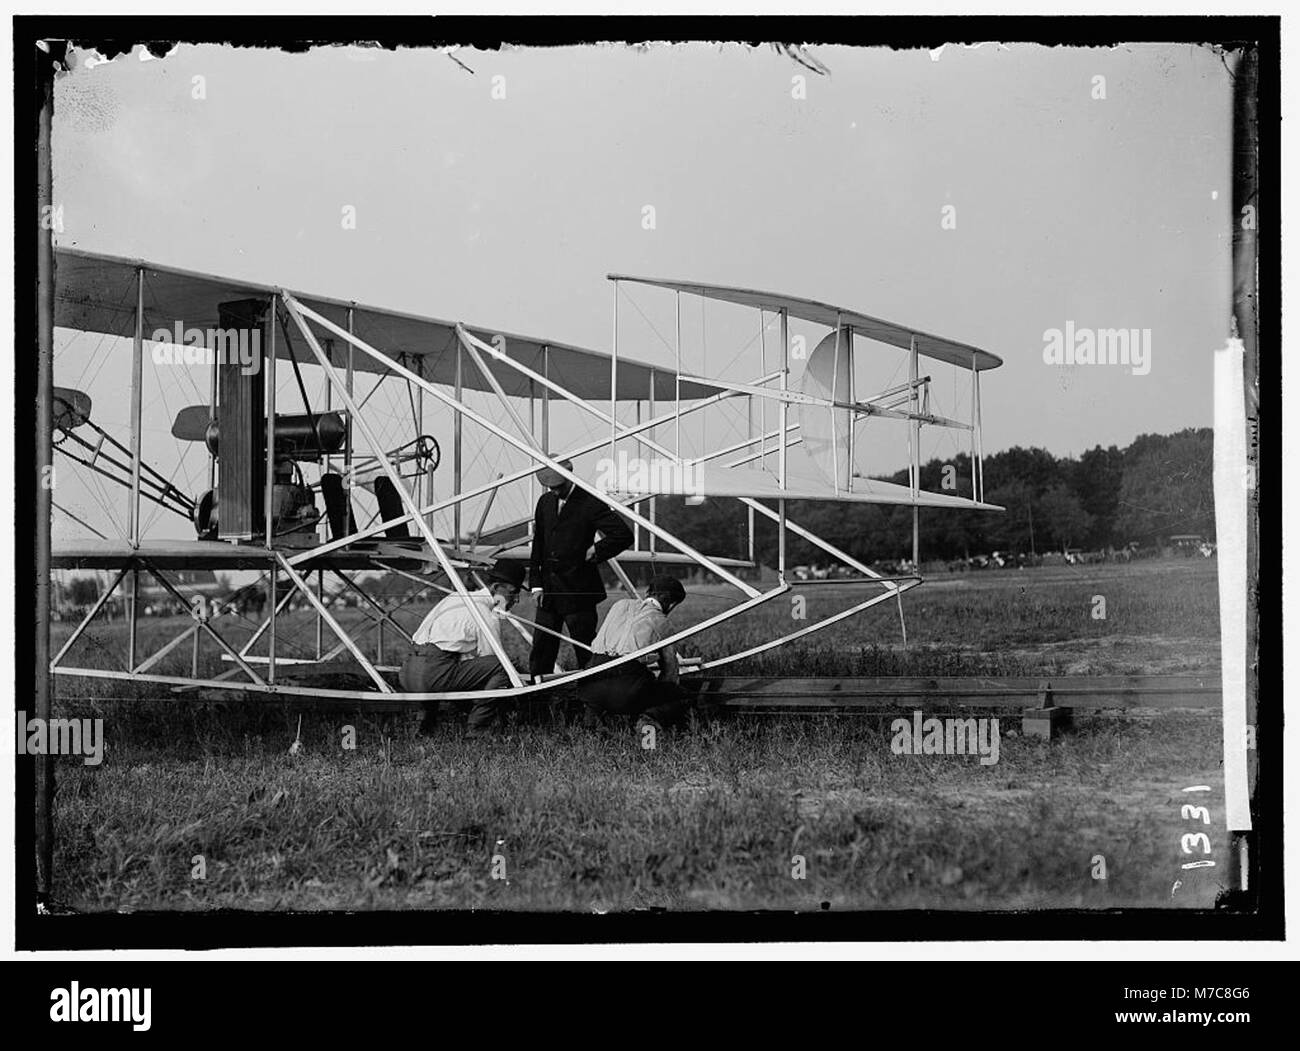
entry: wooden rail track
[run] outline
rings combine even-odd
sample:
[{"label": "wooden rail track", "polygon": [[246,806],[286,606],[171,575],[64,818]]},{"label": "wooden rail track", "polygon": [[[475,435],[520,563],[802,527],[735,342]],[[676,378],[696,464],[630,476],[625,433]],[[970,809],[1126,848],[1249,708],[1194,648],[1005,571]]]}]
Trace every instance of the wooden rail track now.
[{"label": "wooden rail track", "polygon": [[[696,696],[699,707],[704,713],[771,714],[841,713],[885,714],[919,709],[933,714],[963,708],[1020,713],[1024,733],[1049,737],[1069,724],[1071,711],[1138,708],[1215,710],[1221,705],[1221,683],[1217,673],[1182,675],[1116,675],[1016,677],[950,677],[792,678],[727,676],[687,676],[682,681]],[[316,700],[285,696],[284,702],[296,707],[381,713],[413,709],[419,703],[376,693],[374,701]],[[229,702],[247,696],[238,692],[189,689],[177,692],[189,699]],[[266,703],[267,695],[261,694],[258,701]]]}]

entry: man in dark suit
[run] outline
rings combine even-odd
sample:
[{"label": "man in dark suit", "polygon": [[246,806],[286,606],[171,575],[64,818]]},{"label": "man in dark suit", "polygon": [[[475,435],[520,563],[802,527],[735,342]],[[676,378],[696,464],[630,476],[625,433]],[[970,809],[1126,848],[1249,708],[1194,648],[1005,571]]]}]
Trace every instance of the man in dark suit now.
[{"label": "man in dark suit", "polygon": [[[549,490],[540,497],[536,507],[529,576],[531,589],[537,604],[535,623],[556,633],[565,626],[571,639],[584,645],[574,647],[578,668],[585,667],[592,656],[588,649],[597,631],[597,605],[607,597],[598,566],[633,545],[633,534],[622,517],[597,498],[576,486],[549,467],[541,469],[537,478]],[[561,642],[555,635],[535,631],[530,657],[530,674],[539,675],[553,671]],[[560,465],[571,472],[572,462],[565,460]]]}]

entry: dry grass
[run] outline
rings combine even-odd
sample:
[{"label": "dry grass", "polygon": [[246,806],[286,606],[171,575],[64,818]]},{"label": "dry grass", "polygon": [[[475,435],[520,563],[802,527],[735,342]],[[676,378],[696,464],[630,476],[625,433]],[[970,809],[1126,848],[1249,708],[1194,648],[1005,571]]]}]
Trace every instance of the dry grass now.
[{"label": "dry grass", "polygon": [[[293,731],[172,743],[167,749],[116,745],[100,770],[68,763],[60,768],[58,897],[82,908],[468,908],[575,909],[652,907],[811,908],[826,900],[838,908],[908,907],[1001,908],[1211,904],[1213,880],[1169,894],[1179,875],[1182,787],[1199,782],[1219,787],[1217,720],[1171,713],[1154,722],[1095,718],[1060,743],[1004,737],[999,764],[985,768],[971,758],[895,756],[886,723],[873,719],[735,720],[668,735],[650,751],[630,732],[595,732],[572,727],[519,727],[507,741],[466,740],[452,724],[429,742],[412,739],[407,718],[359,721],[356,751],[340,748],[342,718],[305,724],[306,753],[285,754]],[[1108,880],[1092,879],[1096,854],[1106,857]],[[807,879],[792,879],[794,855],[806,858]],[[504,857],[506,879],[492,879],[493,855]],[[201,854],[207,878],[191,878]]]},{"label": "dry grass", "polygon": [[[516,908],[520,909],[725,908],[1017,908],[1211,904],[1215,869],[1181,872],[1182,787],[1211,784],[1212,842],[1223,841],[1219,721],[1210,714],[1130,712],[1082,719],[1074,733],[1053,744],[1007,735],[1019,722],[1003,715],[1001,761],[986,767],[967,757],[895,756],[886,717],[731,718],[667,734],[647,750],[627,727],[593,731],[559,722],[520,720],[501,741],[467,741],[452,718],[428,741],[413,736],[415,715],[353,716],[306,711],[301,754],[288,756],[302,706],[255,699],[203,705],[167,698],[124,700],[124,684],[61,679],[62,711],[105,717],[109,750],[100,768],[59,760],[57,898],[77,908]],[[926,584],[908,599],[910,649],[899,647],[897,613],[876,612],[740,670],[784,675],[1035,673],[1041,671],[1200,670],[1214,666],[1216,625],[1213,564],[1178,563],[1155,567],[1090,568],[1085,575],[988,574]],[[758,623],[709,634],[697,646],[706,655],[771,635],[784,613],[767,609]],[[113,628],[97,634],[104,661],[119,642]],[[1107,596],[1107,620],[1090,618],[1094,594]],[[343,725],[356,729],[356,749],[341,748]],[[811,593],[809,619],[834,595]],[[795,855],[806,860],[807,879],[791,878]],[[715,608],[699,593],[691,604],[702,617]],[[504,859],[506,879],[493,879],[493,855]],[[1107,880],[1093,879],[1098,854],[1106,859]],[[206,878],[192,878],[201,856]],[[174,666],[188,668],[188,648]]]}]

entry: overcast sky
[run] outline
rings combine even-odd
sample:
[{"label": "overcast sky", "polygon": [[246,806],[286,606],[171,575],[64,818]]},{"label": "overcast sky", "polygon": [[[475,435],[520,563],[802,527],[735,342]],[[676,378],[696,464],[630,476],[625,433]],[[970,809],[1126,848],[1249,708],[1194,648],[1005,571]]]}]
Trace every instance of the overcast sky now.
[{"label": "overcast sky", "polygon": [[[439,52],[322,48],[304,55],[217,47],[182,47],[162,61],[123,57],[61,78],[55,112],[55,184],[64,219],[58,243],[605,348],[611,343],[610,271],[739,285],[815,298],[987,348],[1006,362],[983,378],[984,451],[1038,444],[1059,455],[1212,422],[1211,353],[1224,342],[1229,311],[1231,88],[1221,57],[1206,48],[1148,45],[1101,50],[989,45],[931,53],[831,47],[809,49],[831,74],[822,77],[767,49],[695,45],[456,53],[459,63]],[[1150,329],[1152,366],[1146,376],[1121,366],[1051,366],[1043,363],[1044,330],[1073,327]],[[111,419],[125,420],[122,369],[104,369],[89,389]],[[77,379],[97,343],[61,338],[60,383]],[[667,363],[668,350],[632,323],[622,352]],[[730,361],[745,341],[724,326],[707,335],[709,361]],[[628,291],[649,318],[664,307],[651,290]],[[969,402],[964,377],[949,386],[945,411]],[[887,379],[905,356],[873,344]],[[340,222],[344,207],[355,208],[355,230]],[[654,207],[655,229],[644,229],[645,206]],[[925,455],[942,455],[949,431]]]}]

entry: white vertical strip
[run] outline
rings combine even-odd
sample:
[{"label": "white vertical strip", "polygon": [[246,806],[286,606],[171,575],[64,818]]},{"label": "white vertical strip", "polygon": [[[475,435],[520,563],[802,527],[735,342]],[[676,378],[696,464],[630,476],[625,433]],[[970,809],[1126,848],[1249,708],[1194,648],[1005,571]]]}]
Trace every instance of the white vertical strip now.
[{"label": "white vertical strip", "polygon": [[842,314],[837,313],[836,338],[832,371],[831,404],[829,409],[832,457],[833,492],[838,496],[840,487],[839,452],[837,430],[837,410],[834,404],[840,400],[840,393],[838,388],[841,344],[843,336]]},{"label": "white vertical strip", "polygon": [[1246,738],[1247,597],[1248,465],[1244,393],[1244,345],[1239,339],[1230,338],[1226,346],[1215,353],[1214,376],[1214,484],[1223,699],[1223,739],[1226,815],[1229,832],[1251,830],[1247,773]]},{"label": "white vertical strip", "polygon": [[613,331],[612,350],[610,362],[610,411],[611,423],[610,446],[610,461],[612,465],[617,463],[616,445],[618,434],[617,412],[618,408],[617,382],[618,364],[618,281],[613,281]]},{"label": "white vertical strip", "polygon": [[[650,420],[656,419],[656,397],[655,386],[656,376],[655,371],[652,367],[649,371],[650,377],[648,407],[648,415]],[[649,503],[649,521],[653,523],[657,522],[657,504],[655,496],[651,496]],[[649,551],[653,554],[656,549],[656,535],[650,531],[648,535]],[[654,441],[657,433],[657,428],[651,426],[649,432],[651,441]]]},{"label": "white vertical strip", "polygon": [[131,480],[128,507],[128,530],[131,547],[138,550],[140,543],[140,495],[142,432],[142,392],[143,376],[144,272],[143,267],[136,270],[137,296],[131,379],[130,412]]}]

